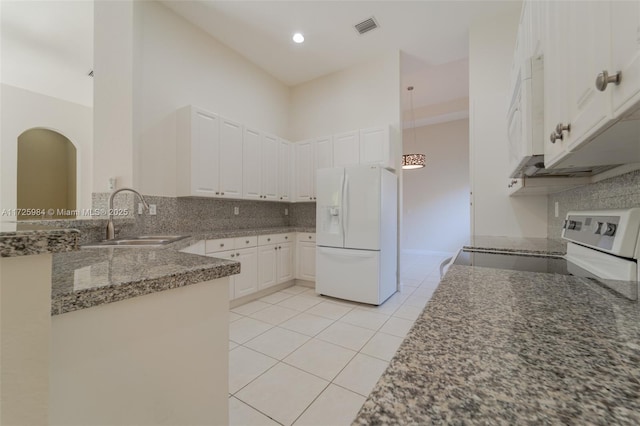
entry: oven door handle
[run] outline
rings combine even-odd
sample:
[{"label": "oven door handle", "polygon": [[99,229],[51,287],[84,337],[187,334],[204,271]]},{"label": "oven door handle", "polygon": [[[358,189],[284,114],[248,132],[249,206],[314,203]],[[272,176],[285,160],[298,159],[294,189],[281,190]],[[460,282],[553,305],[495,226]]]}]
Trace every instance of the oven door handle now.
[{"label": "oven door handle", "polygon": [[462,248],[456,252],[453,256],[446,259],[440,264],[440,278],[442,279],[447,272],[450,266],[451,266],[462,250]]}]

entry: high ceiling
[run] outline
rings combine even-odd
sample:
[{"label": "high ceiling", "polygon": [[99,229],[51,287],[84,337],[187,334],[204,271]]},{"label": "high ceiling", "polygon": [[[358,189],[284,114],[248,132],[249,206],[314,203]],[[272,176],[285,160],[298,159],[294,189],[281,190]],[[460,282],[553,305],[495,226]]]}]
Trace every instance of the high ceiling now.
[{"label": "high ceiling", "polygon": [[[428,83],[421,78],[440,66],[454,62],[466,73],[468,50],[468,32],[471,21],[476,17],[493,15],[507,8],[519,7],[519,1],[370,1],[366,0],[338,1],[258,1],[164,0],[167,6],[250,60],[287,85],[293,86],[374,58],[378,53],[400,48],[407,56],[403,66],[403,85],[416,85],[415,102],[419,105],[427,105],[432,95],[418,89]],[[353,25],[374,16],[380,27],[362,36],[356,32]],[[454,71],[455,79],[444,76],[437,89],[448,86],[455,88],[460,85],[459,71]],[[291,41],[292,33],[300,31],[307,40],[300,46]],[[447,71],[456,67],[444,65]]]},{"label": "high ceiling", "polygon": [[[236,51],[287,85],[293,86],[374,58],[381,53],[400,48],[404,53],[402,86],[415,85],[414,102],[416,107],[435,104],[468,96],[468,32],[471,21],[476,17],[493,15],[503,10],[520,6],[520,1],[427,1],[380,1],[358,0],[345,1],[311,0],[285,1],[270,0],[254,1],[164,0],[165,5]],[[26,85],[26,79],[55,82],[37,91],[91,105],[91,81],[85,75],[92,66],[92,1],[16,1],[0,0],[2,9],[3,58],[16,58],[3,63],[2,72],[3,81],[20,86]],[[360,36],[352,26],[357,23],[373,16],[381,27]],[[35,70],[55,69],[58,74],[45,76],[28,75],[23,71],[27,65]],[[292,42],[291,37],[295,31],[303,32],[307,40],[301,46]],[[409,109],[408,96],[404,96],[404,109]],[[81,88],[76,95],[72,87]]]}]

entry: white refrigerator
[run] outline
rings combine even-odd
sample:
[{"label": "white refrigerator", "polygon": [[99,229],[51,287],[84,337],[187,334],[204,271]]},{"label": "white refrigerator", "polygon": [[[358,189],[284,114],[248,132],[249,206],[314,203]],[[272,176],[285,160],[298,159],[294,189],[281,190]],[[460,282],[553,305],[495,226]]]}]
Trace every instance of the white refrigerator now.
[{"label": "white refrigerator", "polygon": [[316,233],[316,293],[347,300],[377,305],[381,304],[397,291],[397,211],[398,207],[397,186],[397,177],[389,171],[378,166],[356,166],[352,167],[321,169],[317,170]]}]

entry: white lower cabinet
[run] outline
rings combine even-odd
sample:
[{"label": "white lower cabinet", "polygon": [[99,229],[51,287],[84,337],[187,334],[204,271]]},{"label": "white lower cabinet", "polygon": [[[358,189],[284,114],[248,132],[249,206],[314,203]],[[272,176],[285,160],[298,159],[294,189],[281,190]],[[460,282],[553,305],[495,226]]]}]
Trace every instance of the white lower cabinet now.
[{"label": "white lower cabinet", "polygon": [[315,233],[284,233],[255,236],[249,236],[232,238],[214,239],[199,242],[180,251],[184,252],[237,261],[241,263],[241,273],[229,277],[229,290],[230,300],[246,296],[267,288],[290,281],[296,278],[315,282]]},{"label": "white lower cabinet", "polygon": [[299,232],[296,238],[296,269],[295,278],[297,279],[315,282],[316,260],[316,234]]},{"label": "white lower cabinet", "polygon": [[262,246],[258,248],[258,289],[262,290],[277,284],[277,244],[272,244],[270,245]]},{"label": "white lower cabinet", "polygon": [[294,235],[290,233],[286,234],[265,235],[258,238],[258,289],[261,290],[294,279],[294,252],[293,247]]},{"label": "white lower cabinet", "polygon": [[230,276],[230,282],[229,287],[230,293],[230,299],[233,299],[245,296],[258,291],[258,251],[256,247],[248,248],[232,250],[210,254],[209,256],[221,258],[241,262],[241,272],[236,275]]}]

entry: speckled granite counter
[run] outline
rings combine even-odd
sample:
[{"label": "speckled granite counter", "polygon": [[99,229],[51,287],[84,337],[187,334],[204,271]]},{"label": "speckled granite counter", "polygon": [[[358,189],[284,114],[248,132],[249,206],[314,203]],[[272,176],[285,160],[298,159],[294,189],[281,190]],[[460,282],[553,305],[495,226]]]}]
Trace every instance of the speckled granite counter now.
[{"label": "speckled granite counter", "polygon": [[162,247],[112,248],[86,248],[76,252],[55,254],[53,258],[52,291],[52,315],[60,314],[151,293],[236,274],[240,272],[240,263],[216,258],[183,253],[179,251],[200,240],[251,235],[259,235],[289,232],[315,232],[314,228],[298,228],[284,227],[204,232],[184,232],[176,234],[190,235],[190,237]]},{"label": "speckled granite counter", "polygon": [[463,247],[475,250],[501,251],[508,252],[533,253],[563,255],[566,253],[566,241],[543,238],[518,238],[487,236],[473,236],[470,243]]},{"label": "speckled granite counter", "polygon": [[77,250],[78,248],[79,231],[72,229],[64,229],[33,225],[27,225],[14,222],[0,222],[0,257],[11,257],[49,253],[63,252]]},{"label": "speckled granite counter", "polygon": [[410,425],[444,424],[640,424],[640,306],[597,284],[585,282],[573,276],[513,271],[453,265],[448,272],[362,408],[354,424],[365,425],[387,424]]}]

